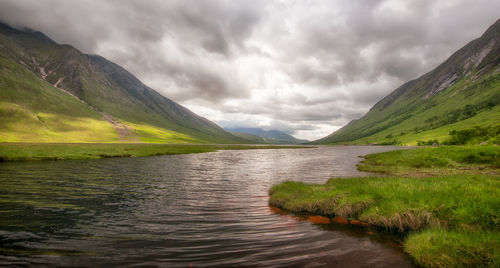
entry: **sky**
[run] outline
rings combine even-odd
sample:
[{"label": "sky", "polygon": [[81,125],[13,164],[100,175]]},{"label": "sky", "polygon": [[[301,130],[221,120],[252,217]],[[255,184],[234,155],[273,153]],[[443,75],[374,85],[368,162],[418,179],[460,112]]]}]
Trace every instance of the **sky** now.
[{"label": "sky", "polygon": [[85,53],[100,55],[122,66],[158,92],[226,128],[255,127],[280,130],[300,138],[312,140],[324,137],[354,119],[362,117],[375,103],[405,82],[430,71],[461,47],[479,36],[499,18],[500,1],[496,0],[355,0],[305,1],[167,0],[132,1],[128,0],[1,0],[0,5],[0,19],[16,27],[28,27],[42,32],[57,42],[71,45]]}]

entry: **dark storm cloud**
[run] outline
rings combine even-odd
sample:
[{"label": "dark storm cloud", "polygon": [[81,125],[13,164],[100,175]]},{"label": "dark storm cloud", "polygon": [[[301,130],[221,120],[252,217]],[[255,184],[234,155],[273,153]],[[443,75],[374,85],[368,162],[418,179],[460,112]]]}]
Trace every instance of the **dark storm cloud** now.
[{"label": "dark storm cloud", "polygon": [[[481,1],[471,6],[468,1],[440,1],[421,0],[417,1],[392,1],[405,6],[403,10],[391,9],[391,1],[334,1],[325,5],[321,11],[312,10],[313,14],[305,14],[299,25],[296,40],[307,40],[291,44],[292,50],[299,57],[290,74],[300,83],[313,81],[328,84],[341,81],[348,82],[363,79],[372,81],[383,75],[389,75],[403,82],[427,71],[453,52],[452,48],[457,49],[486,29],[487,26],[496,20],[500,4],[490,1]],[[338,67],[324,70],[332,75],[324,76],[325,72],[306,70],[304,73],[304,66],[300,64],[300,58],[313,58],[321,60],[323,66],[327,66],[331,62],[338,62]],[[455,25],[449,24],[450,13],[453,13]],[[476,29],[476,35],[471,35],[469,31],[472,27]],[[294,75],[302,71],[302,76]],[[446,6],[441,10],[440,5]]]},{"label": "dark storm cloud", "polygon": [[61,0],[2,0],[0,4],[0,19],[15,26],[24,26],[42,31],[57,42],[70,44],[87,53],[99,54],[123,66],[149,85],[168,97],[187,105],[195,111],[224,125],[241,126],[267,125],[303,135],[317,138],[352,120],[360,117],[377,101],[403,83],[431,70],[455,51],[485,31],[498,17],[500,2],[493,0],[477,0],[472,4],[467,0],[411,0],[407,1],[391,0],[282,1],[183,0],[151,0],[147,1],[115,0],[102,1],[94,0],[65,1]]},{"label": "dark storm cloud", "polygon": [[[186,89],[176,91],[174,98],[180,100],[195,98],[206,98],[214,102],[231,97],[244,97],[248,95],[245,86],[224,77],[225,73],[219,73],[206,64],[197,64],[202,60],[209,61],[218,55],[226,58],[238,53],[239,48],[243,45],[243,41],[251,32],[253,27],[259,20],[258,1],[239,2],[227,1],[198,1],[192,2],[178,1],[66,1],[48,0],[44,1],[5,1],[1,3],[0,18],[14,26],[25,26],[42,31],[60,43],[68,43],[87,53],[107,52],[103,56],[124,66],[134,73],[144,77],[161,76],[172,84]],[[175,50],[171,51],[164,51],[163,43],[167,39]],[[168,95],[168,90],[156,89]]]}]

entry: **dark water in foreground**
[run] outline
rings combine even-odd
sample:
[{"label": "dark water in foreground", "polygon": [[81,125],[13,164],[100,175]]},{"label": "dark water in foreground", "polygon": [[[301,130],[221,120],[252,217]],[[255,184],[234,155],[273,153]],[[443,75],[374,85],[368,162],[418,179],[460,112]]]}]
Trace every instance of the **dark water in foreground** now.
[{"label": "dark water in foreground", "polygon": [[355,167],[360,155],[393,149],[389,147],[346,147],[305,149],[225,151],[201,154],[77,161],[0,163],[0,264],[23,265],[98,266],[165,266],[169,267],[232,266],[282,266],[391,267],[410,266],[408,258],[389,236],[377,233],[368,236],[366,228],[335,225],[315,225],[299,217],[275,212],[268,206],[267,192],[269,187],[285,180],[296,180],[321,183],[333,176],[363,176]]}]

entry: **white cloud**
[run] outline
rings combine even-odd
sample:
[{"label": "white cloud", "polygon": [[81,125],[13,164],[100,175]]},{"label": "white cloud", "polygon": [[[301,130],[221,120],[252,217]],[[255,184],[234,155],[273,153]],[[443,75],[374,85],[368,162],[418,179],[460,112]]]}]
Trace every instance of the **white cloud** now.
[{"label": "white cloud", "polygon": [[428,0],[399,1],[391,0],[363,1],[357,0],[315,1],[232,1],[228,0],[170,1],[153,0],[147,1],[48,0],[43,2],[36,0],[5,0],[0,3],[0,19],[9,23],[39,30],[61,43],[68,43],[87,53],[98,54],[123,66],[144,82],[164,95],[185,105],[197,113],[224,126],[237,127],[273,127],[293,133],[296,137],[314,139],[323,137],[369,110],[371,106],[402,83],[429,71],[463,45],[477,37],[498,19],[499,0],[478,0],[472,4],[465,0],[432,1]]}]

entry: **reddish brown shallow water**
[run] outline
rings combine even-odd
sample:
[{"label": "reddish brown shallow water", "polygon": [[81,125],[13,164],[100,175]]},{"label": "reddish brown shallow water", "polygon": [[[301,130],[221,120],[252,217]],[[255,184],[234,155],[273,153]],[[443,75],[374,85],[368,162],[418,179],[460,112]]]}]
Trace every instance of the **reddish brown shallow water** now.
[{"label": "reddish brown shallow water", "polygon": [[285,180],[296,180],[321,183],[332,177],[360,176],[365,174],[355,170],[359,155],[394,149],[390,147],[341,146],[311,149],[224,151],[202,154],[80,161],[4,163],[0,167],[0,265],[121,266],[138,266],[196,267],[247,266],[270,267],[285,266],[328,267],[410,267],[411,263],[398,244],[394,237],[382,234],[363,226],[328,224],[324,218],[290,215],[268,206],[267,191],[271,186]]}]

